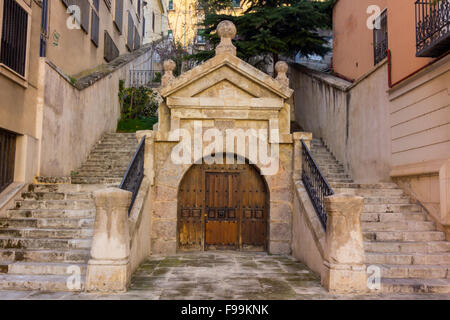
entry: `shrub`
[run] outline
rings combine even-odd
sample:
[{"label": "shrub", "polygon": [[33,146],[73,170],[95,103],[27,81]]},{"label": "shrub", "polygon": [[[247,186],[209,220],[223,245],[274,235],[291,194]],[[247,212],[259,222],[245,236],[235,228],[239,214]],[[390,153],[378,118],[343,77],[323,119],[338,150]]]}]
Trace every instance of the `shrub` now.
[{"label": "shrub", "polygon": [[119,84],[119,98],[121,106],[121,115],[122,119],[135,119],[139,117],[144,118],[149,118],[155,116],[156,111],[158,107],[157,94],[152,90],[148,88],[142,86],[137,88],[124,88],[124,83],[122,79]]}]

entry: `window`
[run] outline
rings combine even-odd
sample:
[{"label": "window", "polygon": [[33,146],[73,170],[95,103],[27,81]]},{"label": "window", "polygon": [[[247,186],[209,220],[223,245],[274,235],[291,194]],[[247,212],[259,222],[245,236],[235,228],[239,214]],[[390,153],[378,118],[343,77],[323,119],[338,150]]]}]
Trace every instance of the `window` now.
[{"label": "window", "polygon": [[173,34],[172,30],[168,30],[168,38],[169,40],[173,40]]},{"label": "window", "polygon": [[115,8],[114,13],[115,11],[114,23],[116,26],[120,34],[122,34],[123,22],[123,0],[115,0]]},{"label": "window", "polygon": [[376,65],[384,59],[387,55],[388,44],[387,15],[387,9],[380,14],[380,16],[375,19],[374,24],[373,35],[374,57],[374,65]]},{"label": "window", "polygon": [[141,44],[141,38],[138,31],[137,27],[135,27],[134,35],[135,33],[134,41],[134,45],[133,50],[136,50],[140,48]]},{"label": "window", "polygon": [[104,0],[105,3],[108,9],[111,9],[112,4],[112,0]]},{"label": "window", "polygon": [[128,10],[128,20],[127,37],[127,41],[126,45],[129,51],[131,51],[133,50],[134,38],[134,25],[131,13]]},{"label": "window", "polygon": [[99,0],[93,0],[93,3],[94,7],[97,11],[98,13],[99,11]]},{"label": "window", "polygon": [[205,31],[204,29],[201,29],[197,30],[197,44],[202,45],[204,45],[206,42]]},{"label": "window", "polygon": [[104,59],[108,62],[112,61],[113,60],[119,56],[119,51],[113,40],[110,36],[107,31],[105,31],[104,36]]},{"label": "window", "polygon": [[240,8],[241,6],[240,0],[233,0],[232,3],[234,8]]},{"label": "window", "polygon": [[138,0],[137,3],[137,15],[140,20],[141,12],[141,0]]},{"label": "window", "polygon": [[92,9],[92,24],[91,35],[91,39],[95,46],[98,47],[99,43],[99,17],[95,11],[96,10]]},{"label": "window", "polygon": [[48,28],[48,17],[49,9],[48,11],[49,5],[48,0],[43,0],[42,2],[41,23],[40,44],[40,57],[46,57],[47,45],[48,33],[49,35]]},{"label": "window", "polygon": [[170,10],[174,10],[174,7],[173,0],[169,0],[168,10],[169,9]]},{"label": "window", "polygon": [[155,14],[156,13],[152,12],[152,30],[154,34],[155,31]]},{"label": "window", "polygon": [[3,21],[0,52],[0,63],[2,63],[19,74],[25,77],[25,71],[27,42],[28,20],[28,13],[14,0],[4,0],[3,13]]},{"label": "window", "polygon": [[[7,131],[0,128],[0,193],[10,184],[14,181],[14,168],[15,162],[16,140],[16,134]],[[5,2],[11,1],[13,0],[5,0]]]}]

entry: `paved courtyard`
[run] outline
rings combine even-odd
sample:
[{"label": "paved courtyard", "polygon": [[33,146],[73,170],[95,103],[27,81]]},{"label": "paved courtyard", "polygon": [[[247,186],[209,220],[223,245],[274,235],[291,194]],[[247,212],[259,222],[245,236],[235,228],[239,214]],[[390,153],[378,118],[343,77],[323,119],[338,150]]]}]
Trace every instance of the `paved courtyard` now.
[{"label": "paved courtyard", "polygon": [[312,272],[303,264],[290,257],[282,256],[274,256],[261,253],[219,252],[206,252],[202,253],[187,253],[166,257],[156,256],[148,258],[140,267],[133,276],[130,290],[126,293],[113,295],[102,295],[81,293],[59,292],[54,293],[38,292],[0,291],[0,299],[56,299],[60,300],[79,299],[110,299],[177,300],[181,299],[246,300],[253,300],[258,299],[265,300],[282,299],[296,300],[329,299],[450,299],[450,295],[378,295],[354,296],[350,295],[342,296],[328,294],[321,286],[319,277]]}]

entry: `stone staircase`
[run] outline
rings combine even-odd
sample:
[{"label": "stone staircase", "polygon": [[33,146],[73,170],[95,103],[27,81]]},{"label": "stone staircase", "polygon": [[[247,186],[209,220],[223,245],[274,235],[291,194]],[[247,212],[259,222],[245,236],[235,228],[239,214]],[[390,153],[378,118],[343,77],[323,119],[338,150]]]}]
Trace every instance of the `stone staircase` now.
[{"label": "stone staircase", "polygon": [[90,153],[86,162],[77,170],[73,172],[71,180],[73,184],[96,184],[119,185],[128,166],[138,146],[138,142],[134,133],[111,133],[105,135],[101,141],[95,147]]},{"label": "stone staircase", "polygon": [[[0,219],[0,290],[84,291],[86,266],[89,258],[95,217],[95,207],[93,197],[93,192],[106,186],[118,186],[137,147],[136,134],[106,134],[93,150],[86,161],[71,180],[67,178],[39,178],[37,184],[31,184],[16,202],[14,207],[7,211],[7,216]],[[80,287],[68,287],[67,282],[79,271]]]},{"label": "stone staircase", "polygon": [[395,183],[359,184],[353,183],[351,179],[345,172],[344,168],[334,157],[321,140],[313,139],[311,146],[311,153],[335,192],[355,194],[366,198],[362,218],[362,226],[367,266],[374,265],[379,266],[381,270],[381,291],[388,293],[450,293],[450,242],[445,241],[445,234],[437,230],[436,224],[429,217],[422,207],[405,194]]}]

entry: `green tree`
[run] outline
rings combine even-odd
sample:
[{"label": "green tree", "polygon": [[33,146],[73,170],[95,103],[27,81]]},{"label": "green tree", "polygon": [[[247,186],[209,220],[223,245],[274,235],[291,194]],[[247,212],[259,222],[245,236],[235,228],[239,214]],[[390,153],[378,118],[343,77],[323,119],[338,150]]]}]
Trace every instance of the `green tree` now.
[{"label": "green tree", "polygon": [[[323,55],[329,51],[326,39],[318,34],[317,30],[330,28],[332,7],[335,0],[320,1],[304,0],[244,0],[243,3],[249,6],[242,16],[235,16],[231,14],[222,14],[218,13],[227,8],[232,8],[232,0],[221,1],[217,0],[198,0],[205,11],[205,18],[202,23],[207,40],[214,46],[218,44],[219,40],[215,32],[217,25],[224,20],[230,20],[236,25],[238,32],[237,38],[233,41],[237,49],[239,57],[247,61],[253,57],[261,55],[269,55],[273,57],[274,63],[278,61],[279,56],[290,57],[296,56],[299,52],[304,55],[314,54]],[[202,61],[214,56],[214,50],[205,50],[190,56],[198,61]]]}]

